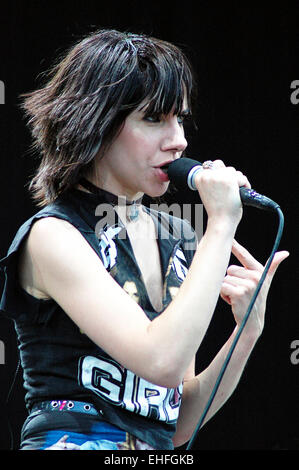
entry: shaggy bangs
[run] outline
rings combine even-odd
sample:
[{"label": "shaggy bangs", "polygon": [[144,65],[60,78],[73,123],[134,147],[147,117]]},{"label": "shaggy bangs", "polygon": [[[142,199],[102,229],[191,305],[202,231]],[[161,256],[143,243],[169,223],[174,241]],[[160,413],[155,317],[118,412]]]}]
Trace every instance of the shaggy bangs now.
[{"label": "shaggy bangs", "polygon": [[185,113],[184,104],[185,99],[191,115],[193,96],[193,72],[187,59],[181,50],[174,45],[158,39],[131,33],[124,33],[114,30],[102,30],[88,36],[71,48],[65,56],[50,72],[52,77],[43,88],[23,95],[24,99],[22,107],[27,115],[33,138],[32,149],[38,151],[42,158],[37,172],[30,184],[30,189],[35,200],[42,206],[55,200],[58,195],[77,184],[81,176],[93,170],[95,158],[103,156],[120,131],[128,115],[138,107],[148,116],[157,117],[171,113],[179,115]]},{"label": "shaggy bangs", "polygon": [[179,116],[184,110],[184,100],[186,100],[189,112],[192,114],[192,102],[193,80],[190,66],[180,54],[175,56],[166,49],[166,53],[157,46],[156,54],[150,53],[147,58],[147,63],[140,57],[136,76],[132,84],[135,89],[135,99],[139,106],[136,106],[145,113],[145,117],[153,116],[158,117],[163,115],[165,116],[171,113]]}]

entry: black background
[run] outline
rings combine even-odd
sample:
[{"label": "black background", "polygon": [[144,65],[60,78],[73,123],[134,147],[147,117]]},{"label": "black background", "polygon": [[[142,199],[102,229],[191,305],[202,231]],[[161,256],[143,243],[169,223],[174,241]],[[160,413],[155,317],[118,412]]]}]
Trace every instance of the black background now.
[{"label": "black background", "polygon": [[[243,171],[255,189],[269,196],[280,204],[285,216],[285,226],[280,248],[289,250],[291,255],[280,267],[274,279],[268,301],[268,312],[265,330],[252,355],[236,392],[223,408],[200,433],[195,445],[196,450],[299,450],[298,409],[299,385],[299,366],[291,363],[291,342],[299,339],[299,326],[297,302],[296,241],[298,228],[297,207],[298,106],[291,102],[291,83],[299,78],[298,54],[299,50],[298,24],[299,2],[265,2],[161,1],[83,1],[77,2],[11,1],[1,6],[0,19],[1,42],[0,79],[5,83],[5,104],[0,105],[1,169],[1,230],[0,255],[4,256],[18,226],[36,211],[28,195],[26,185],[37,163],[28,153],[30,137],[19,109],[19,94],[37,88],[39,74],[49,68],[56,56],[84,34],[100,28],[112,28],[150,34],[175,43],[182,47],[192,61],[198,77],[198,132],[190,140],[189,155],[200,160],[219,158]],[[5,346],[5,364],[0,365],[0,449],[11,449],[13,434],[13,448],[18,449],[20,428],[25,417],[21,370],[17,373],[15,383],[11,390],[18,361],[14,328],[10,320],[0,317],[0,338]],[[277,215],[246,207],[236,238],[264,263],[270,254],[276,233]],[[198,371],[206,366],[227,337],[232,325],[229,309],[220,301],[212,325],[198,354]],[[185,193],[179,200],[198,202],[193,194]]]}]

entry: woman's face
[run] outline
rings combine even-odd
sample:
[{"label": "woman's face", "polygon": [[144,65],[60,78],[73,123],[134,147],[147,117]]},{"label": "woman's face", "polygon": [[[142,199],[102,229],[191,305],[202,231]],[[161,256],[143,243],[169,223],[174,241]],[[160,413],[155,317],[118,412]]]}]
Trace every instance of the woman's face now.
[{"label": "woman's face", "polygon": [[171,114],[158,118],[144,117],[144,111],[138,109],[133,111],[126,119],[121,131],[103,157],[96,162],[96,168],[95,183],[102,188],[115,194],[122,195],[130,199],[134,199],[144,194],[154,197],[161,196],[167,190],[169,183],[167,176],[160,167],[180,157],[187,145],[184,133],[183,123],[184,115],[188,110],[186,105],[181,116]]}]

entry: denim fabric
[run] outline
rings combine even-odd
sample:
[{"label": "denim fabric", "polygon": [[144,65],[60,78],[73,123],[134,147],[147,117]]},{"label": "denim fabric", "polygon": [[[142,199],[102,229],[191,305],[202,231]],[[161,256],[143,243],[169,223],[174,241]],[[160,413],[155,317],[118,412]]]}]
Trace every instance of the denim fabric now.
[{"label": "denim fabric", "polygon": [[[153,450],[151,446],[119,428],[105,421],[99,421],[93,416],[88,416],[77,412],[57,412],[36,412],[29,416],[23,426],[21,450],[47,450],[59,442],[64,436],[68,436],[65,441],[67,445],[65,450],[80,450]],[[59,447],[63,450],[63,444]]]}]

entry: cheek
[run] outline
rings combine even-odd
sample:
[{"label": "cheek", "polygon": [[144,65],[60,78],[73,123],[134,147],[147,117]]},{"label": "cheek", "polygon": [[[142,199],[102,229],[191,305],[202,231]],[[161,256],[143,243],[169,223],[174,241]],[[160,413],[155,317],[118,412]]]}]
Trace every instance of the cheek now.
[{"label": "cheek", "polygon": [[130,160],[136,160],[140,162],[140,163],[150,157],[152,154],[154,143],[152,136],[147,135],[139,129],[127,129],[121,137],[120,144],[123,151],[129,156]]}]

